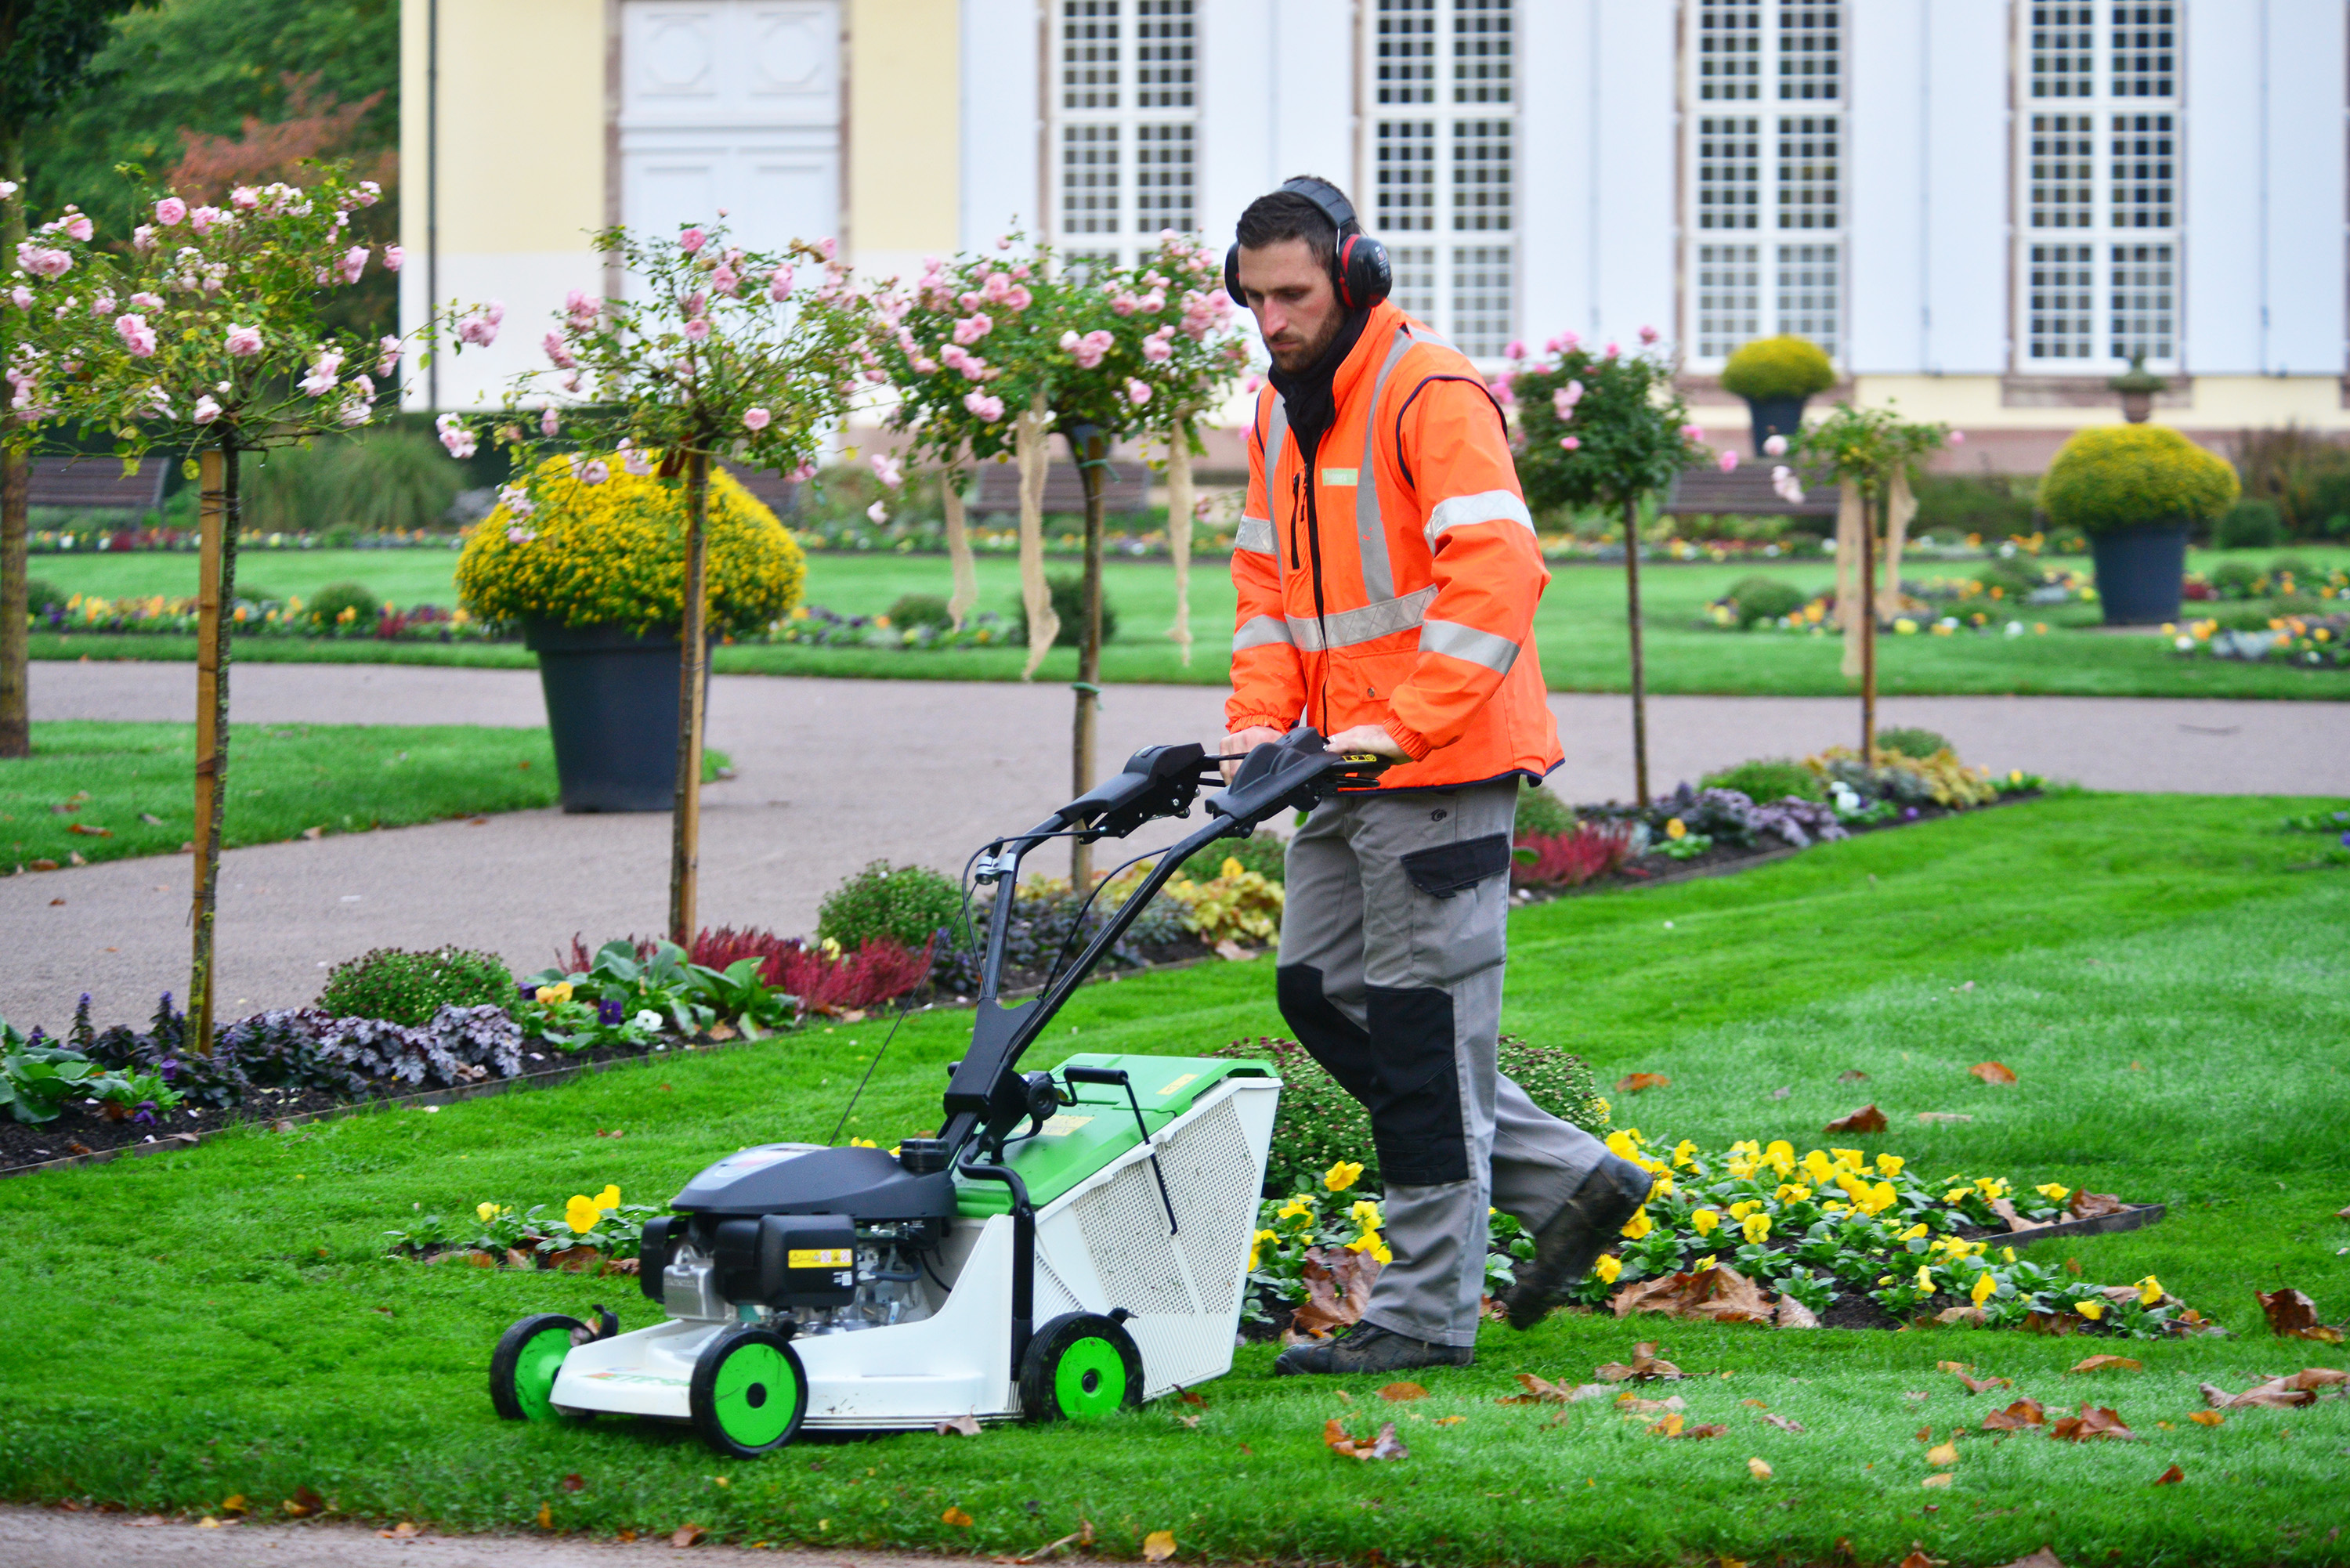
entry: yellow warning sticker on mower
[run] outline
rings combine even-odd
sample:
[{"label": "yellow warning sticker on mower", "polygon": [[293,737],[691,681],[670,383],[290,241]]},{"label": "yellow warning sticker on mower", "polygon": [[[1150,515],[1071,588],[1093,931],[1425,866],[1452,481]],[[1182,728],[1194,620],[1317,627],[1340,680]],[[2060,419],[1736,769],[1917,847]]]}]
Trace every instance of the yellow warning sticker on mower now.
[{"label": "yellow warning sticker on mower", "polygon": [[1195,1073],[1186,1073],[1177,1077],[1156,1091],[1157,1096],[1162,1098],[1171,1095],[1195,1080],[1199,1075]]},{"label": "yellow warning sticker on mower", "polygon": [[787,1267],[793,1270],[841,1268],[851,1266],[853,1262],[853,1250],[842,1249],[790,1249],[787,1252]]},{"label": "yellow warning sticker on mower", "polygon": [[1073,1116],[1064,1113],[1054,1116],[1045,1122],[1042,1130],[1045,1135],[1065,1136],[1074,1134],[1095,1118],[1089,1116]]}]

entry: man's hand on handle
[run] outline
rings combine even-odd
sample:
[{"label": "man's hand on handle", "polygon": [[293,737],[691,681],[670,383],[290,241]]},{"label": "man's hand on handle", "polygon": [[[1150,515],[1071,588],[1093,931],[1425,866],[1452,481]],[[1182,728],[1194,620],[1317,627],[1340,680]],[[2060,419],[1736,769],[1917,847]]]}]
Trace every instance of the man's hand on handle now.
[{"label": "man's hand on handle", "polygon": [[[1357,725],[1327,739],[1326,750],[1338,753],[1369,753],[1397,763],[1409,760],[1407,753],[1385,728],[1376,725]],[[1221,770],[1225,783],[1229,785],[1241,761],[1253,747],[1280,741],[1284,732],[1270,727],[1255,726],[1224,735],[1221,749]]]},{"label": "man's hand on handle", "polygon": [[1229,785],[1240,763],[1250,751],[1259,745],[1279,742],[1284,732],[1266,726],[1253,726],[1224,735],[1221,748],[1222,761],[1221,771],[1225,784]]}]

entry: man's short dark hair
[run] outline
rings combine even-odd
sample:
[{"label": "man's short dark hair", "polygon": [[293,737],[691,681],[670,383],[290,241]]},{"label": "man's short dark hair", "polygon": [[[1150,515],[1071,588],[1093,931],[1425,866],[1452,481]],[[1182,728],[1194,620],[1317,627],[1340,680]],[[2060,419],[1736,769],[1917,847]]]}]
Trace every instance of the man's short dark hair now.
[{"label": "man's short dark hair", "polygon": [[1337,247],[1338,231],[1326,213],[1306,196],[1284,189],[1258,197],[1245,209],[1237,224],[1236,240],[1243,248],[1254,249],[1297,238],[1305,241],[1317,262],[1326,268],[1331,267]]}]

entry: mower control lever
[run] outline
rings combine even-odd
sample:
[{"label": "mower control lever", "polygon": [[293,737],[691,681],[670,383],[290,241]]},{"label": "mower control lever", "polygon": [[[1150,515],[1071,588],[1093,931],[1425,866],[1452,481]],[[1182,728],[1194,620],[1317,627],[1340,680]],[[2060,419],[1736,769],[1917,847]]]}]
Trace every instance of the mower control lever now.
[{"label": "mower control lever", "polygon": [[1346,786],[1368,784],[1390,765],[1389,761],[1367,753],[1336,753],[1327,751],[1324,738],[1310,726],[1301,726],[1274,742],[1253,747],[1235,771],[1228,789],[1208,799],[1207,812],[1245,825],[1244,832],[1284,808],[1309,810]]},{"label": "mower control lever", "polygon": [[1149,820],[1187,813],[1204,776],[1211,774],[1213,767],[1203,747],[1196,742],[1147,747],[1129,757],[1120,774],[1102,782],[1055,813],[1055,825],[1063,828],[1090,824],[1093,836],[1124,837]]}]

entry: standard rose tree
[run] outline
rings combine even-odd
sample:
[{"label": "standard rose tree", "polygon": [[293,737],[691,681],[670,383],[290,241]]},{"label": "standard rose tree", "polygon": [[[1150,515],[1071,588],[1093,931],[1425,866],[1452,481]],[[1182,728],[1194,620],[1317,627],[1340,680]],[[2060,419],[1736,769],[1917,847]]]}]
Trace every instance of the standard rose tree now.
[{"label": "standard rose tree", "polygon": [[[682,487],[681,524],[648,514],[656,556],[681,564],[674,619],[681,639],[681,694],[670,909],[671,936],[684,946],[694,931],[709,593],[707,572],[711,462],[718,458],[807,478],[825,434],[844,419],[860,383],[887,379],[863,329],[865,305],[828,240],[759,254],[731,244],[723,225],[711,224],[651,240],[616,227],[594,235],[592,248],[618,263],[629,281],[626,296],[602,299],[574,290],[540,340],[549,366],[516,377],[489,432],[513,452],[515,475],[485,524],[513,550],[556,550],[558,539],[538,540],[530,518],[565,487],[604,485],[618,472]],[[494,301],[450,313],[439,325],[459,350],[494,342],[504,325],[504,306]],[[454,457],[471,456],[481,436],[474,421],[444,413],[441,437]]]},{"label": "standard rose tree", "polygon": [[126,245],[109,246],[90,216],[70,206],[20,244],[4,306],[14,317],[5,373],[10,388],[6,443],[22,451],[67,423],[108,433],[127,465],[157,450],[182,455],[200,479],[202,500],[192,971],[188,1008],[198,1052],[210,1054],[213,1010],[213,924],[228,736],[226,729],[241,454],[344,432],[372,420],[380,387],[395,374],[403,346],[399,338],[365,339],[328,330],[324,309],[335,290],[355,284],[371,264],[399,269],[398,246],[371,247],[350,237],[351,213],[380,199],[374,182],[349,182],[341,169],[320,169],[315,184],[234,188],[222,208],[161,193]]},{"label": "standard rose tree", "polygon": [[[1021,565],[1031,644],[1025,675],[1032,676],[1059,631],[1044,576],[1041,521],[1047,435],[1055,430],[1067,439],[1086,494],[1085,576],[1073,747],[1073,779],[1077,794],[1091,787],[1099,666],[1104,474],[1118,439],[1179,436],[1188,461],[1193,418],[1216,400],[1245,364],[1245,343],[1227,330],[1231,305],[1216,279],[1216,258],[1192,239],[1162,232],[1159,249],[1131,271],[1059,264],[1048,247],[1022,261],[1010,255],[1018,237],[1000,240],[997,254],[931,262],[914,285],[885,288],[874,300],[872,348],[900,395],[890,425],[909,436],[912,452],[950,466],[1014,454],[1021,466]],[[1091,878],[1088,846],[1073,848],[1073,872],[1081,887]],[[959,534],[954,474],[948,481],[951,532]],[[958,566],[958,598],[967,608],[962,567]]]}]

